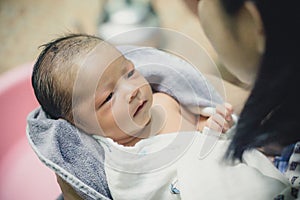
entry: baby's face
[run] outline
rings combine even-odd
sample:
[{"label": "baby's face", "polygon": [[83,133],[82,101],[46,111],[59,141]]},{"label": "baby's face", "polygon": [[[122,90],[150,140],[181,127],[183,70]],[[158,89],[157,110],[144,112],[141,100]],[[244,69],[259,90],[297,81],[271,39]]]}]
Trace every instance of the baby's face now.
[{"label": "baby's face", "polygon": [[[150,86],[143,76],[136,71],[132,62],[128,60],[116,49],[112,45],[104,44],[106,45],[97,47],[93,50],[84,63],[85,69],[90,72],[83,72],[90,77],[98,76],[98,80],[91,78],[90,81],[96,83],[94,91],[94,99],[84,98],[80,104],[80,115],[89,118],[94,115],[96,120],[87,121],[81,118],[80,121],[86,121],[84,130],[89,128],[86,126],[95,126],[90,124],[93,121],[97,123],[101,130],[96,133],[111,138],[117,142],[123,143],[132,138],[132,136],[138,137],[139,132],[149,123],[151,117],[150,112],[152,104],[152,91]],[[88,81],[86,86],[91,85]],[[85,88],[85,85],[80,84]],[[91,105],[94,105],[92,110]],[[88,113],[87,110],[92,111]],[[94,129],[92,132],[95,133]]]}]

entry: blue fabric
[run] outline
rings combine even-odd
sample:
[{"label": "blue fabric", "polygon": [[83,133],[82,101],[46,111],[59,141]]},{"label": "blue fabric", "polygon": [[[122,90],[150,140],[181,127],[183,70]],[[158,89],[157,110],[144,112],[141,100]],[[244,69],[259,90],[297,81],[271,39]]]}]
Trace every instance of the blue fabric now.
[{"label": "blue fabric", "polygon": [[[85,199],[111,199],[104,168],[105,155],[102,146],[92,137],[81,131],[63,119],[54,120],[48,118],[41,108],[37,108],[28,115],[27,122],[27,134],[29,142],[41,161],[67,182]],[[128,59],[132,60],[136,67],[145,77],[151,84],[153,90],[167,93],[174,97],[182,104],[186,106],[204,106],[202,107],[212,106],[217,103],[223,103],[222,99],[210,84],[206,80],[203,75],[190,64],[175,56],[156,49],[127,46],[118,47],[125,55]]]},{"label": "blue fabric", "polygon": [[273,162],[274,162],[275,167],[277,167],[280,172],[285,173],[287,169],[289,162],[290,156],[292,155],[295,144],[291,144],[291,145],[286,146],[283,150],[280,156],[277,156],[275,157]]}]

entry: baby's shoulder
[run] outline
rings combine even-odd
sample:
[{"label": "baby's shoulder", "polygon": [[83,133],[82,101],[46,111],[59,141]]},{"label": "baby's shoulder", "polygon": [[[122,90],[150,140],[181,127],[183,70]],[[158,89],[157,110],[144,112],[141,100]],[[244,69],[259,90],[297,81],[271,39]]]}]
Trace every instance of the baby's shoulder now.
[{"label": "baby's shoulder", "polygon": [[159,92],[153,94],[153,105],[157,104],[162,106],[166,109],[173,109],[178,110],[180,109],[179,105],[180,106],[176,99],[175,99],[171,96],[165,93]]}]

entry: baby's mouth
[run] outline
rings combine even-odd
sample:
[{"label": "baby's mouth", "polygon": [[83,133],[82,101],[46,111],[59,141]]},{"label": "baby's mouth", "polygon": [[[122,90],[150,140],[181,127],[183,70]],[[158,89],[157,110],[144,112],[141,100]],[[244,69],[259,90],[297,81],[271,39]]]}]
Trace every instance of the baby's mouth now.
[{"label": "baby's mouth", "polygon": [[133,117],[134,117],[138,114],[141,109],[143,109],[143,108],[147,102],[147,100],[144,100],[137,108],[135,112],[134,113]]}]

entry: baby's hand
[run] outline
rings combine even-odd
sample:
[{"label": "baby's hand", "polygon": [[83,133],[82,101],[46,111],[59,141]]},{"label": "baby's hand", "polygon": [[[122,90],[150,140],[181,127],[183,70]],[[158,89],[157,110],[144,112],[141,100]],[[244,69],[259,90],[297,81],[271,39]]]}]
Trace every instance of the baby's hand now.
[{"label": "baby's hand", "polygon": [[216,106],[216,112],[211,116],[207,119],[205,126],[215,131],[224,133],[230,129],[233,126],[234,122],[232,116],[233,112],[233,108],[231,104],[227,103],[224,103],[224,104]]}]

